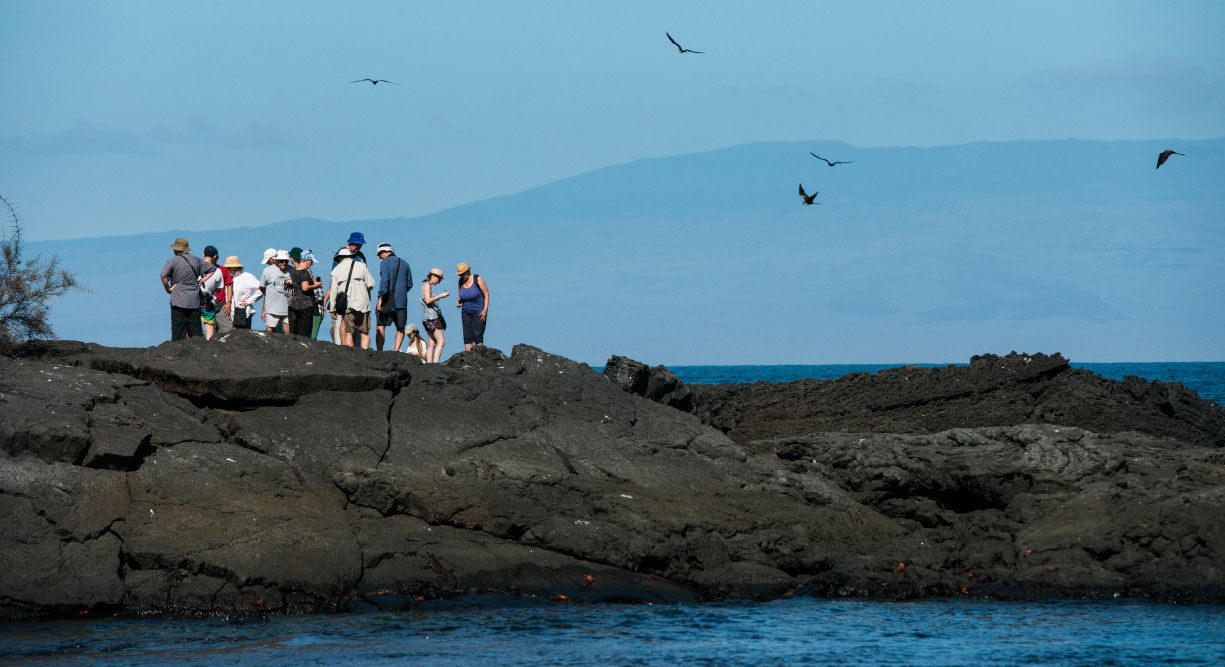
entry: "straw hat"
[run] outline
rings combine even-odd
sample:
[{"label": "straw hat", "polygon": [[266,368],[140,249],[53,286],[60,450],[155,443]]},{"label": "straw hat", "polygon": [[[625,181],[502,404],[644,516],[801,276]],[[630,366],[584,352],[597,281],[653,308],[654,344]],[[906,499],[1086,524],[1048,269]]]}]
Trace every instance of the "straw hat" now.
[{"label": "straw hat", "polygon": [[457,275],[462,275],[471,271],[470,264],[466,262],[462,262],[457,265],[457,270],[456,268]]},{"label": "straw hat", "polygon": [[237,256],[228,256],[223,266],[227,268],[244,268]]},{"label": "straw hat", "polygon": [[278,250],[273,258],[274,261],[289,261],[291,258],[287,250]]},{"label": "straw hat", "polygon": [[191,250],[186,239],[179,237],[181,238],[176,238],[175,242],[170,246],[173,250],[181,252],[186,252]]},{"label": "straw hat", "polygon": [[441,280],[444,276],[444,272],[439,268],[431,268],[427,275],[427,280],[430,275],[438,276]]}]

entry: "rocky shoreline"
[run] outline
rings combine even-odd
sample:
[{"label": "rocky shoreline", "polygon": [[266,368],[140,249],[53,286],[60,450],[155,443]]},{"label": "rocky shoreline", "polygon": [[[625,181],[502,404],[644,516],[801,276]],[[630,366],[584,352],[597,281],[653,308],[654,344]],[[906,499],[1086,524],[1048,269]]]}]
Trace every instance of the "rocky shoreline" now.
[{"label": "rocky shoreline", "polygon": [[422,600],[476,592],[562,600],[669,602],[798,596],[1142,597],[1173,602],[1225,602],[1225,411],[1175,383],[1107,380],[1070,366],[1059,355],[984,355],[965,367],[893,369],[827,381],[684,386],[665,370],[613,358],[602,377],[587,366],[520,344],[509,357],[491,348],[457,355],[443,365],[423,365],[406,355],[357,351],[291,337],[238,332],[209,343],[188,340],[145,349],[116,349],[66,341],[24,344],[0,359],[0,616],[12,618],[88,612],[215,614],[319,611],[410,606]]}]

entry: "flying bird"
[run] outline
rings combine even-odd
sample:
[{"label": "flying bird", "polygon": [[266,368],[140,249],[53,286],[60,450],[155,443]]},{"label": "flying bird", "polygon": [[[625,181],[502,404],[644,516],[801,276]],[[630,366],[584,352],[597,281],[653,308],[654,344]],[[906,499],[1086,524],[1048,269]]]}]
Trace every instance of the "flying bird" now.
[{"label": "flying bird", "polygon": [[810,155],[827,163],[831,167],[840,164],[847,164],[855,162],[853,161],[831,161],[826,159],[819,156],[814,153],[810,152]]},{"label": "flying bird", "polygon": [[378,79],[378,80],[367,78],[356,80],[349,83],[354,83],[368,81],[372,83],[372,85],[376,85],[380,82],[390,83],[394,85],[399,85],[394,82],[388,80]]},{"label": "flying bird", "polygon": [[802,205],[820,204],[820,202],[813,201],[820,192],[815,192],[811,195],[808,195],[804,190],[801,183],[798,190],[799,195],[803,200]]},{"label": "flying bird", "polygon": [[676,46],[681,54],[688,53],[701,54],[705,52],[690,50],[692,49],[686,49],[682,47],[672,38],[670,34],[666,32],[666,34],[670,42]]},{"label": "flying bird", "polygon": [[1156,168],[1160,168],[1168,159],[1172,155],[1185,155],[1172,150],[1168,149],[1160,153],[1158,159],[1157,163]]}]

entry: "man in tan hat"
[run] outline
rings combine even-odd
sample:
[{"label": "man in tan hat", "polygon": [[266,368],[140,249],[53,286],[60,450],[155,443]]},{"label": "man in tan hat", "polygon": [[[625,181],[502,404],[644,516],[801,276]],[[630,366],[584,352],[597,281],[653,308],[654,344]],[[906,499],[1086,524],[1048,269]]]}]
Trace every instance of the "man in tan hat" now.
[{"label": "man in tan hat", "polygon": [[204,338],[201,320],[202,295],[201,282],[216,270],[214,266],[197,257],[189,254],[190,248],[185,238],[177,238],[171,247],[175,255],[167,261],[161,273],[161,279],[164,289],[170,296],[172,340],[179,340],[190,337]]}]

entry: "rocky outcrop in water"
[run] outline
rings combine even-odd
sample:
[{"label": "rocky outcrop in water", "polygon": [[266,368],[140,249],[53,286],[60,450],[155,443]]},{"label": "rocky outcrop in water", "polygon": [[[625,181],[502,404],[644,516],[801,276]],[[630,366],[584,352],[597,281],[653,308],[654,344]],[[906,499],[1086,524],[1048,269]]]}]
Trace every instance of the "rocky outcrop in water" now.
[{"label": "rocky outcrop in water", "polygon": [[827,383],[691,388],[698,417],[625,391],[589,368],[531,347],[461,353],[443,365],[422,365],[408,355],[357,351],[292,337],[239,332],[209,342],[186,341],[145,349],[112,349],[71,342],[29,344],[0,359],[0,597],[0,613],[12,617],[90,611],[205,613],[300,611],[412,605],[416,600],[465,593],[492,593],[574,600],[688,601],[734,597],[963,595],[1007,598],[1132,595],[1164,600],[1225,600],[1225,538],[1218,521],[1225,507],[1225,457],[1222,409],[1173,384],[1107,381],[1069,368],[1056,357],[1035,362],[996,357],[967,371],[902,369]]}]

